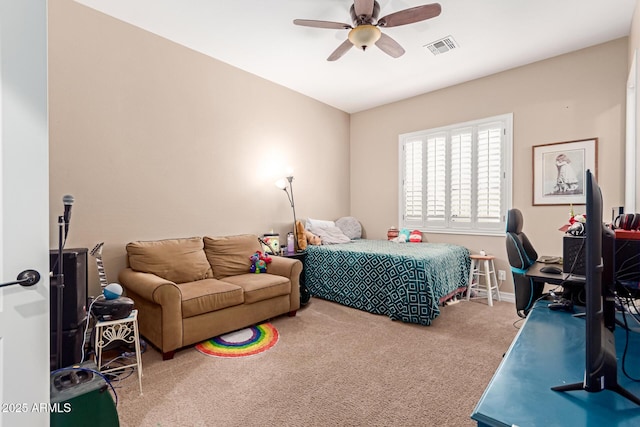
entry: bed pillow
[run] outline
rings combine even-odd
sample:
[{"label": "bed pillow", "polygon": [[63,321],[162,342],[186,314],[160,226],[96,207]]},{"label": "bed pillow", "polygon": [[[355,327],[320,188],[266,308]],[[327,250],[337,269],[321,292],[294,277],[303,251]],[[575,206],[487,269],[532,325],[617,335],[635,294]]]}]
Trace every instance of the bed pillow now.
[{"label": "bed pillow", "polygon": [[320,228],[335,227],[336,225],[334,221],[325,220],[321,220],[309,218],[308,217],[305,226],[306,229],[316,228],[318,229]]},{"label": "bed pillow", "polygon": [[360,239],[362,235],[362,230],[361,225],[358,220],[354,217],[343,217],[336,220],[335,224],[343,233],[345,235],[351,239]]},{"label": "bed pillow", "polygon": [[320,237],[322,245],[327,245],[343,243],[348,243],[352,241],[348,236],[344,235],[340,228],[333,226],[335,227],[313,228],[308,230]]}]

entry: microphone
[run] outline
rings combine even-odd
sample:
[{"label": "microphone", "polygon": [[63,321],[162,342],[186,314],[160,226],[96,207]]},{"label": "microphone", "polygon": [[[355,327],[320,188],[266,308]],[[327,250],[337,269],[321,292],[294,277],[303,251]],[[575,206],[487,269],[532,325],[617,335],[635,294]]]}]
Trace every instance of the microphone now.
[{"label": "microphone", "polygon": [[74,197],[71,195],[65,195],[64,197],[63,195],[64,210],[65,238],[68,232],[71,215],[71,206],[73,205],[74,201]]}]

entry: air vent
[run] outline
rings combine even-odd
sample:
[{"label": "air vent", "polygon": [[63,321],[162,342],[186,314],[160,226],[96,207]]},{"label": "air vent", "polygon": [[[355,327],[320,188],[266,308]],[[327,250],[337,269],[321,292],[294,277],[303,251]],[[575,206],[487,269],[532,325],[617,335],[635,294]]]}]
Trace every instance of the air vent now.
[{"label": "air vent", "polygon": [[423,46],[429,49],[433,55],[438,55],[449,51],[455,49],[459,47],[455,40],[454,40],[452,36],[449,36]]}]

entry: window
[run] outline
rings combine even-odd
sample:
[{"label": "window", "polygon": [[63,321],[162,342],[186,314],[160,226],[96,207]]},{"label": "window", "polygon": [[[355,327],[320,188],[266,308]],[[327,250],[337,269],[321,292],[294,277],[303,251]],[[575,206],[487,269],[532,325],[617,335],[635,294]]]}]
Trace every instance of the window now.
[{"label": "window", "polygon": [[400,227],[435,232],[477,234],[503,234],[506,227],[506,213],[511,204],[512,113],[476,121],[400,135]]}]

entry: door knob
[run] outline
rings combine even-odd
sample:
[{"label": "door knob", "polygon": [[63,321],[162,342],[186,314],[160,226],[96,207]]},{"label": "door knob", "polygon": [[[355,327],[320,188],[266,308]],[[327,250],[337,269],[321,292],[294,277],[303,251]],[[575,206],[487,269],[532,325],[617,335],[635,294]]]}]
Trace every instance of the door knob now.
[{"label": "door knob", "polygon": [[20,273],[17,277],[16,281],[4,283],[0,284],[0,288],[3,287],[12,285],[16,284],[20,284],[22,286],[27,287],[32,286],[39,282],[41,275],[35,270],[25,270]]}]

